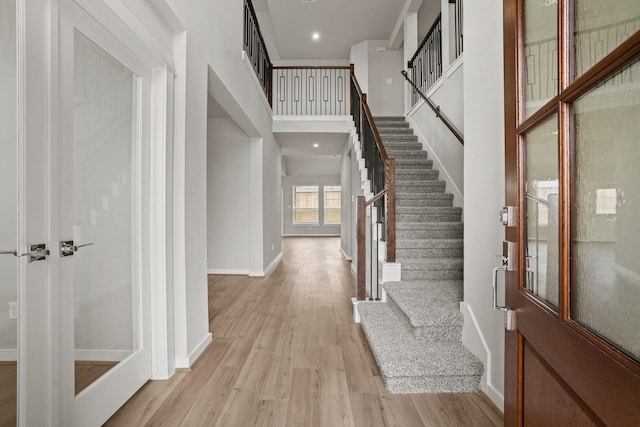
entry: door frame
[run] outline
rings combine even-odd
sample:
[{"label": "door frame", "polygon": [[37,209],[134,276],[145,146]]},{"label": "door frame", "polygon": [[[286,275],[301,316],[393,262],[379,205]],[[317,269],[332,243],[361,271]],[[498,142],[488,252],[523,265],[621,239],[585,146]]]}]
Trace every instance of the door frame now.
[{"label": "door frame", "polygon": [[[60,48],[59,44],[61,11],[65,7],[81,9],[98,22],[116,41],[128,48],[130,54],[149,64],[150,78],[147,128],[141,131],[147,134],[138,148],[138,157],[141,150],[146,150],[144,157],[147,161],[139,167],[137,189],[139,212],[142,216],[138,233],[142,236],[141,267],[148,289],[147,295],[149,311],[144,333],[148,340],[140,336],[140,342],[147,342],[151,352],[151,379],[167,379],[175,372],[175,356],[173,350],[173,319],[171,258],[172,206],[173,98],[174,72],[172,54],[156,40],[122,2],[102,2],[95,0],[58,0],[51,9],[49,34],[51,38],[49,75],[51,88],[49,108],[51,141],[47,154],[48,170],[49,218],[57,217],[58,210],[56,193],[57,179],[57,155],[61,142],[60,114],[57,107],[60,103],[60,91],[61,73],[59,60]],[[51,376],[48,401],[50,409],[46,423],[37,425],[67,425],[73,418],[73,411],[76,394],[69,387],[61,388],[63,375],[70,375],[69,368],[64,366],[64,348],[59,344],[63,329],[72,317],[65,311],[64,290],[58,280],[60,269],[58,254],[51,251],[55,261],[51,263],[49,278],[51,285],[50,303],[51,307],[50,320],[52,340],[49,353]],[[60,238],[57,221],[49,221],[49,247],[56,249]],[[143,182],[148,194],[139,191]],[[67,320],[62,319],[67,314]]]},{"label": "door frame", "polygon": [[[522,40],[519,30],[522,0],[503,0],[505,124],[505,205],[518,207],[520,225],[524,223],[525,207],[519,184],[525,178],[519,168],[523,154],[519,148],[522,144],[520,135],[533,128],[557,111],[559,119],[559,147],[561,195],[560,230],[560,284],[562,296],[558,313],[554,312],[522,288],[525,278],[524,227],[505,227],[505,240],[517,243],[519,253],[515,271],[506,271],[506,305],[515,309],[517,331],[505,331],[505,425],[522,426],[523,395],[522,360],[524,345],[522,330],[539,355],[550,364],[557,380],[567,386],[586,407],[585,411],[612,425],[628,425],[631,407],[638,413],[637,400],[640,366],[575,323],[569,316],[570,265],[569,258],[571,231],[569,209],[571,205],[572,137],[572,119],[569,104],[640,53],[640,33],[636,33],[584,74],[570,84],[566,70],[559,66],[560,93],[533,115],[520,122],[518,78],[523,75],[518,56]],[[558,0],[558,23],[567,23],[572,12],[570,0]],[[569,25],[565,24],[558,35],[559,51],[570,43]],[[570,59],[560,56],[559,61],[567,64]],[[615,399],[603,399],[603,396],[615,396]]]}]

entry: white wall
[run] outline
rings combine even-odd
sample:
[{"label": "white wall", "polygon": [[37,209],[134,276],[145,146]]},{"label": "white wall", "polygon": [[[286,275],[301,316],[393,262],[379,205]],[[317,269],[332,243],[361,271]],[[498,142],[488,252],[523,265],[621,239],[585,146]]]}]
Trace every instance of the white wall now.
[{"label": "white wall", "polygon": [[[497,264],[492,255],[500,255],[502,251],[503,226],[497,221],[497,213],[504,203],[504,124],[503,79],[502,3],[489,0],[479,0],[465,3],[464,90],[465,143],[464,150],[464,218],[465,224],[464,305],[477,321],[475,331],[471,316],[466,315],[463,342],[485,361],[487,376],[487,394],[499,407],[503,408],[504,378],[504,335],[502,314],[491,308],[491,269]],[[481,334],[483,341],[478,340],[477,331]]]},{"label": "white wall", "polygon": [[[303,235],[327,235],[336,236],[341,234],[341,225],[324,225],[324,196],[323,187],[330,185],[341,185],[340,176],[336,175],[322,176],[314,176],[296,175],[288,176],[282,178],[282,185],[284,197],[284,235],[294,236]],[[318,195],[319,199],[319,225],[297,225],[293,224],[293,186],[299,185],[317,185],[319,191]]]},{"label": "white wall", "polygon": [[[403,60],[403,50],[386,50],[388,40],[368,40],[368,88],[367,99],[371,110],[374,116],[398,116],[404,114],[404,109],[403,78],[400,71],[404,69]],[[384,49],[382,52],[378,49]]]},{"label": "white wall", "polygon": [[250,139],[231,118],[209,118],[208,123],[207,171],[207,220],[208,250],[207,254],[209,274],[249,274],[250,268],[249,252],[250,248],[249,229],[249,181]]},{"label": "white wall", "polygon": [[350,64],[354,64],[354,71],[357,80],[363,93],[368,93],[368,44],[366,40],[351,47],[350,58],[349,57]]},{"label": "white wall", "polygon": [[341,196],[342,200],[341,205],[341,249],[344,255],[347,259],[351,259],[352,249],[351,233],[352,221],[352,215],[351,203],[352,193],[351,182],[352,156],[351,145],[347,144],[341,157],[340,183],[341,187]]},{"label": "white wall", "polygon": [[[462,206],[464,190],[464,147],[424,101],[420,100],[407,114],[407,119],[431,159],[434,160],[434,169],[440,170],[440,179],[445,180],[447,184],[446,191],[454,194],[454,206]],[[460,132],[464,133],[463,102],[463,66],[461,62],[457,62],[451,67],[445,69],[442,77],[426,94],[436,106],[440,106],[441,111]]]},{"label": "white wall", "polygon": [[[351,47],[350,61],[354,66],[355,74],[362,91],[367,94],[367,99],[372,113],[377,116],[388,115],[402,115],[404,111],[403,78],[400,73],[403,68],[403,50],[387,50],[388,40],[366,40]],[[378,47],[385,50],[378,52]],[[390,78],[391,83],[387,83]]]},{"label": "white wall", "polygon": [[418,44],[421,43],[424,38],[436,19],[441,10],[441,2],[438,0],[424,0],[417,12],[418,18],[418,32],[417,36]]},{"label": "white wall", "polygon": [[[176,314],[185,313],[186,324],[176,326],[186,332],[186,342],[176,342],[176,352],[191,361],[209,336],[207,297],[207,218],[206,214],[207,186],[206,144],[207,140],[207,94],[208,90],[250,138],[250,165],[254,174],[250,177],[251,199],[257,206],[251,205],[250,236],[251,247],[250,268],[253,274],[260,275],[280,255],[280,157],[279,148],[271,130],[271,113],[265,98],[257,86],[255,74],[242,55],[243,4],[200,0],[167,0],[186,31],[186,50],[183,54],[177,49],[176,99],[184,95],[185,103],[176,105],[176,153],[175,175],[178,194],[175,200],[177,204],[176,220],[184,224],[184,230],[176,229],[176,249],[184,248],[183,254],[177,253],[176,272],[176,290],[180,292]],[[182,70],[180,60],[185,62]]]}]

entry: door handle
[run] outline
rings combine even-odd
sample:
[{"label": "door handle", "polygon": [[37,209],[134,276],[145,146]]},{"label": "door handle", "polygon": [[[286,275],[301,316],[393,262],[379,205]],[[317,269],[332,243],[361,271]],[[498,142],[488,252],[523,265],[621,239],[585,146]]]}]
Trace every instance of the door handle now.
[{"label": "door handle", "polygon": [[509,257],[499,256],[494,257],[502,260],[502,266],[494,267],[492,271],[492,282],[493,304],[493,309],[499,310],[504,313],[504,325],[507,330],[511,331],[515,330],[515,312],[505,305],[498,305],[498,293],[497,289],[498,285],[498,273],[512,270],[509,264]]},{"label": "door handle", "polygon": [[77,245],[74,245],[74,240],[68,241],[60,241],[60,257],[66,257],[71,256],[81,248],[84,247],[93,245],[95,243],[89,243]]},{"label": "door handle", "polygon": [[28,256],[28,262],[30,263],[36,261],[44,260],[50,255],[50,251],[46,248],[46,244],[35,244],[29,246],[29,252],[24,253],[20,253],[16,250],[6,251],[7,250],[0,251],[0,255],[12,255],[18,257]]}]

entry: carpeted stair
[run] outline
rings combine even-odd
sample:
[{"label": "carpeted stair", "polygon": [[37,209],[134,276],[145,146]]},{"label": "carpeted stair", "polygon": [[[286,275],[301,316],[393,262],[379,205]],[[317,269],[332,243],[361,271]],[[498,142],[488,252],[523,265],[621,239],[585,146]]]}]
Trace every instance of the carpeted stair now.
[{"label": "carpeted stair", "polygon": [[388,302],[358,302],[358,308],[362,325],[378,364],[387,388],[394,393],[456,392],[472,392],[478,390],[483,369],[481,362],[461,344],[463,318],[459,308],[463,287],[463,225],[461,221],[462,209],[453,206],[453,195],[445,192],[445,182],[438,180],[438,171],[432,168],[433,164],[403,117],[376,117],[375,121],[389,157],[396,159],[396,259],[402,266],[402,281],[383,284]]}]

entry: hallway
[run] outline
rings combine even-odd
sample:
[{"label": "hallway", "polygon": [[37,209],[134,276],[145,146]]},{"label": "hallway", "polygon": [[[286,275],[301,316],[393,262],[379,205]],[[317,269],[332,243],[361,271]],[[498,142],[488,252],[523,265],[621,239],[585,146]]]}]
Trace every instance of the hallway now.
[{"label": "hallway", "polygon": [[502,415],[483,394],[452,394],[392,395],[387,392],[360,326],[352,321],[350,297],[355,293],[350,266],[340,255],[340,238],[284,238],[283,243],[283,260],[267,278],[249,278],[245,276],[209,276],[209,314],[214,340],[189,372],[177,372],[169,381],[150,381],[107,422],[107,426],[306,426],[502,426]]}]

